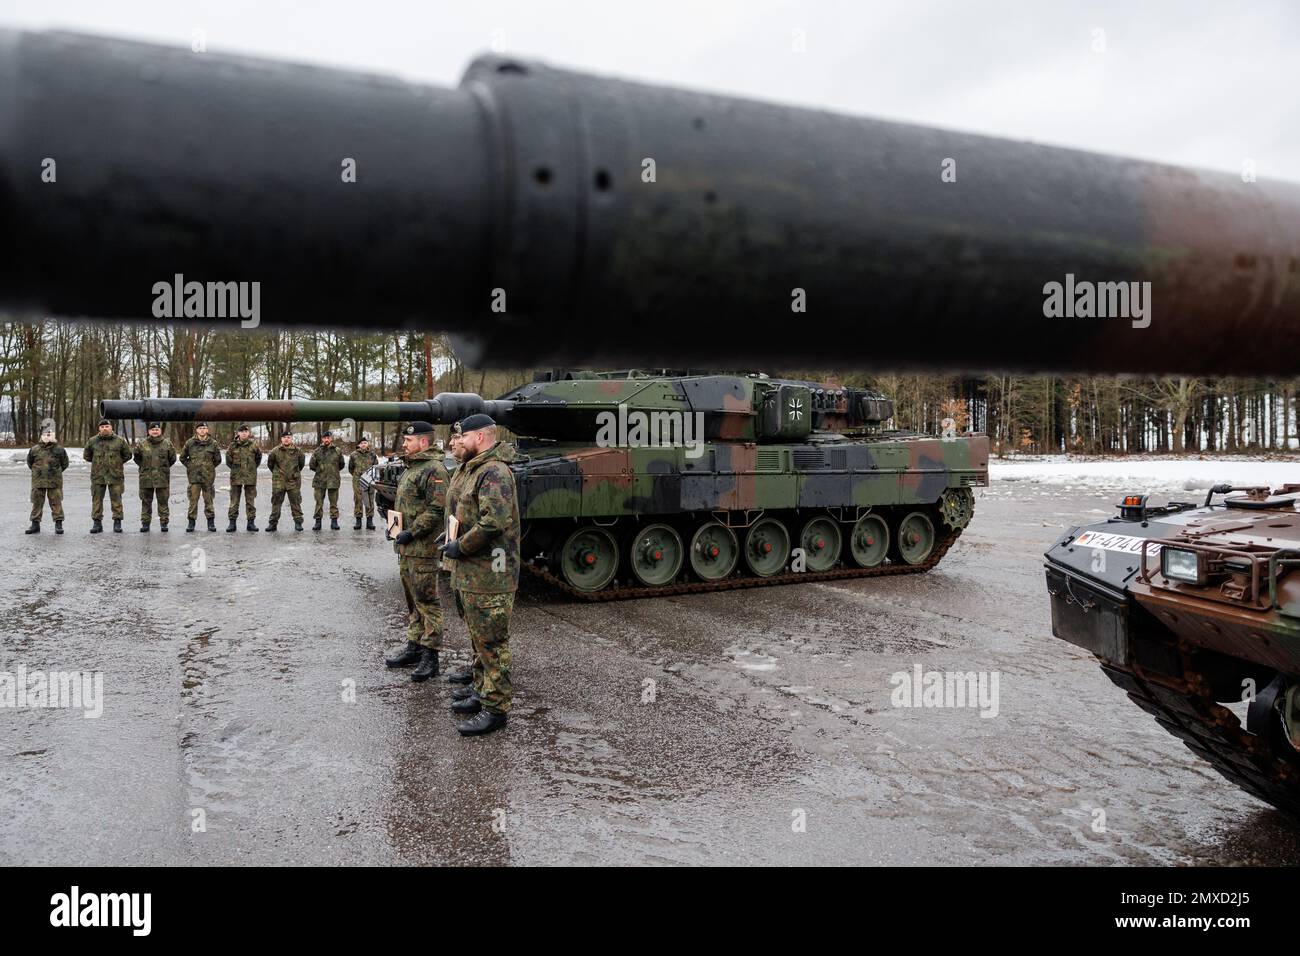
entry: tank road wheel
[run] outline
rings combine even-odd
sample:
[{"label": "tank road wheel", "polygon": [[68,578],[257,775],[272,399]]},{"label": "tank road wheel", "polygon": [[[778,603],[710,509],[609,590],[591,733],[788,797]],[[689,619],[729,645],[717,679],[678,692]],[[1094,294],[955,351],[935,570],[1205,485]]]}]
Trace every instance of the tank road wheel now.
[{"label": "tank road wheel", "polygon": [[935,529],[932,521],[924,512],[915,511],[905,515],[899,523],[898,529],[892,554],[903,562],[910,565],[919,565],[928,559],[935,545]]},{"label": "tank road wheel", "polygon": [[858,519],[853,528],[849,538],[849,555],[857,566],[864,568],[874,567],[882,563],[889,551],[890,537],[888,525],[879,514],[867,514]]},{"label": "tank road wheel", "polygon": [[735,534],[727,527],[716,521],[711,521],[701,526],[692,537],[689,553],[691,570],[702,580],[710,582],[724,579],[734,570],[739,556],[739,549]]},{"label": "tank road wheel", "polygon": [[759,577],[768,577],[781,571],[784,567],[790,552],[789,534],[783,524],[771,518],[764,518],[752,525],[745,536],[744,551],[745,564],[752,573]]},{"label": "tank road wheel", "polygon": [[829,570],[837,563],[841,549],[841,535],[837,523],[825,516],[810,519],[804,526],[799,537],[799,545],[804,553],[806,570],[816,572]]},{"label": "tank road wheel", "polygon": [[645,527],[633,536],[629,551],[629,562],[633,576],[643,585],[652,587],[671,584],[681,571],[684,559],[683,541],[675,529],[665,524],[653,524]]},{"label": "tank road wheel", "polygon": [[612,534],[605,528],[590,526],[579,528],[570,534],[560,551],[559,569],[565,581],[576,589],[584,591],[596,591],[606,586],[614,577],[618,564],[618,547]]},{"label": "tank road wheel", "polygon": [[968,488],[951,488],[944,492],[939,502],[940,512],[944,523],[955,530],[964,529],[973,516],[974,506],[974,499],[973,492]]}]

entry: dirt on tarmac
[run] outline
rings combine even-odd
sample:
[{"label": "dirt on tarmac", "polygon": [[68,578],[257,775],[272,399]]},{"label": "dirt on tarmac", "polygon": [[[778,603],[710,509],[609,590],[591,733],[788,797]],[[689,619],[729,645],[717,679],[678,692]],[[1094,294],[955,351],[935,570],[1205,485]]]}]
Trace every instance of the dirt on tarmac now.
[{"label": "dirt on tarmac", "polygon": [[[507,730],[477,740],[456,735],[444,680],[415,685],[381,661],[400,642],[405,613],[394,554],[380,532],[353,532],[347,483],[341,532],[294,531],[286,515],[277,534],[224,533],[227,493],[218,490],[218,533],[184,534],[184,485],[173,480],[171,533],[140,534],[134,476],[128,475],[125,533],[91,536],[87,476],[68,472],[66,534],[23,535],[29,505],[26,470],[0,471],[0,670],[102,672],[102,713],[33,707],[0,709],[0,862],[7,864],[685,863],[690,864],[1244,864],[1300,862],[1300,829],[1218,777],[1105,679],[1088,654],[1052,638],[1040,556],[1061,529],[1111,512],[1113,492],[999,482],[977,493],[976,519],[938,568],[928,574],[589,605],[530,590],[520,595],[513,624],[516,701]],[[917,669],[980,675],[992,696],[963,707],[895,707]],[[451,664],[467,661],[467,643],[460,633],[449,637]],[[266,481],[258,496],[260,527],[271,497]]]}]

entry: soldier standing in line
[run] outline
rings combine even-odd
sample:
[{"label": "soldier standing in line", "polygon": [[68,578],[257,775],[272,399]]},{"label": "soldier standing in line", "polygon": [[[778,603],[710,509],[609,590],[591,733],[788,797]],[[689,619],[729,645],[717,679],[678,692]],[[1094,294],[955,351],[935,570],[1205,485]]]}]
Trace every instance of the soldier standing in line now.
[{"label": "soldier standing in line", "polygon": [[194,435],[186,441],[178,460],[186,467],[188,492],[187,532],[194,532],[200,495],[203,499],[207,523],[207,531],[216,532],[214,502],[216,469],[221,463],[221,450],[216,441],[210,437],[208,425],[204,422],[197,422]]},{"label": "soldier standing in line", "polygon": [[371,450],[369,441],[363,434],[348,461],[348,470],[351,476],[354,507],[354,530],[360,530],[362,526],[363,503],[367,530],[376,530],[373,521],[375,501],[373,488],[363,488],[361,481],[363,474],[378,462],[378,456]]},{"label": "soldier standing in line", "polygon": [[68,452],[56,441],[55,424],[50,418],[42,422],[39,442],[30,449],[27,456],[27,465],[31,472],[31,523],[25,534],[39,533],[45,502],[48,498],[56,534],[63,534],[64,513],[62,503],[63,473],[69,466]]},{"label": "soldier standing in line", "polygon": [[169,511],[170,468],[177,460],[177,453],[170,440],[162,436],[161,421],[148,422],[148,433],[146,438],[136,444],[132,457],[139,468],[139,491],[141,502],[141,533],[149,533],[154,499],[156,499],[161,533],[168,532]]},{"label": "soldier standing in line", "polygon": [[256,512],[255,506],[257,473],[262,457],[261,448],[250,438],[251,430],[247,424],[242,424],[238,427],[236,437],[226,451],[226,463],[231,472],[230,501],[227,532],[236,532],[241,491],[245,500],[246,528],[251,533],[259,530],[255,524]]},{"label": "soldier standing in line", "polygon": [[[448,610],[444,615],[444,636],[448,636],[453,627],[458,629],[458,636],[464,625],[451,581],[454,562],[444,555],[441,560],[438,576],[438,593],[440,605]],[[454,515],[458,494],[458,482],[465,472],[463,468],[457,467],[451,474],[448,486],[446,509],[448,515]],[[452,426],[448,441],[447,450],[460,466],[463,462],[464,453],[461,441],[460,422]],[[473,682],[474,670],[472,665],[450,673],[447,678],[449,683],[467,685]],[[462,687],[453,692],[453,699],[460,700],[469,697],[473,691],[471,687]]]},{"label": "soldier standing in line", "polygon": [[448,475],[439,450],[431,446],[433,426],[426,422],[413,422],[404,429],[403,443],[407,465],[398,483],[394,508],[402,517],[402,529],[396,538],[395,549],[399,555],[399,571],[410,610],[406,648],[384,661],[388,667],[403,667],[417,664],[411,680],[420,682],[438,674],[443,618],[437,591],[438,559],[438,540],[445,523],[445,509]]},{"label": "soldier standing in line", "polygon": [[453,713],[476,715],[470,720],[456,725],[459,733],[466,736],[484,734],[505,726],[512,699],[509,627],[520,570],[520,522],[514,477],[508,464],[514,458],[512,447],[497,440],[495,421],[481,413],[468,416],[460,422],[464,462],[459,470],[465,472],[457,484],[456,513],[457,535],[445,545],[444,556],[454,561],[452,579],[475,654],[473,694],[452,704]]},{"label": "soldier standing in line", "polygon": [[280,435],[280,444],[268,454],[267,463],[272,475],[271,515],[266,528],[267,532],[276,532],[283,507],[284,498],[287,494],[296,531],[303,531],[303,514],[301,504],[301,473],[306,461],[304,453],[293,443],[291,430],[287,429]]},{"label": "soldier standing in line", "polygon": [[323,432],[321,444],[312,455],[308,468],[314,472],[313,480],[315,531],[321,531],[324,502],[327,494],[330,500],[331,530],[339,530],[338,517],[338,499],[343,463],[343,455],[339,448],[333,445],[331,431]]},{"label": "soldier standing in line", "polygon": [[127,441],[114,433],[110,420],[104,418],[99,421],[98,434],[92,437],[83,451],[84,460],[91,463],[92,525],[90,534],[102,533],[103,500],[106,490],[109,495],[114,532],[121,533],[123,516],[122,495],[124,488],[124,463],[132,459],[132,451]]}]

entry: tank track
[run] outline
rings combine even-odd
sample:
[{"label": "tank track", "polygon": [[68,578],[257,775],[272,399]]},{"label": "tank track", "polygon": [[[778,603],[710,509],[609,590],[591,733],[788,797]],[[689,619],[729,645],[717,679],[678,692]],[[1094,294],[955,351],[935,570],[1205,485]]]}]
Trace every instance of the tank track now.
[{"label": "tank track", "polygon": [[935,567],[960,536],[961,528],[937,538],[934,549],[926,561],[916,565],[884,563],[871,568],[839,568],[821,572],[788,572],[767,577],[745,576],[731,577],[715,582],[691,581],[656,587],[633,586],[627,587],[610,587],[597,591],[584,591],[573,587],[545,567],[529,563],[523,565],[533,576],[570,597],[587,602],[600,602],[709,592],[802,583],[907,574],[924,573]]},{"label": "tank track", "polygon": [[1280,755],[1278,746],[1267,738],[1247,732],[1236,714],[1213,699],[1208,678],[1199,670],[1195,648],[1180,642],[1176,647],[1182,670],[1182,677],[1154,673],[1136,666],[1130,671],[1104,662],[1101,668],[1113,682],[1127,693],[1132,701],[1155,718],[1157,722],[1232,783],[1294,818],[1300,820],[1300,767]]}]

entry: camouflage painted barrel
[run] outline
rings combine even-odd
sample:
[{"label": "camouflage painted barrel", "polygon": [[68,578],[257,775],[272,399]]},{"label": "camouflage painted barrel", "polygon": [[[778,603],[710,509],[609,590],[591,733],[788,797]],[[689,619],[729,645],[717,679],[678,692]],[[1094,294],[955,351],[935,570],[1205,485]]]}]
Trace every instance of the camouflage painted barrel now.
[{"label": "camouflage painted barrel", "polygon": [[605,364],[988,369],[1291,375],[1300,347],[1300,186],[1201,170],[596,77],[497,56],[474,61],[456,90],[380,77],[67,34],[3,33],[0,45],[0,305],[16,313],[244,326],[435,329],[451,333],[462,359],[473,365]]}]

